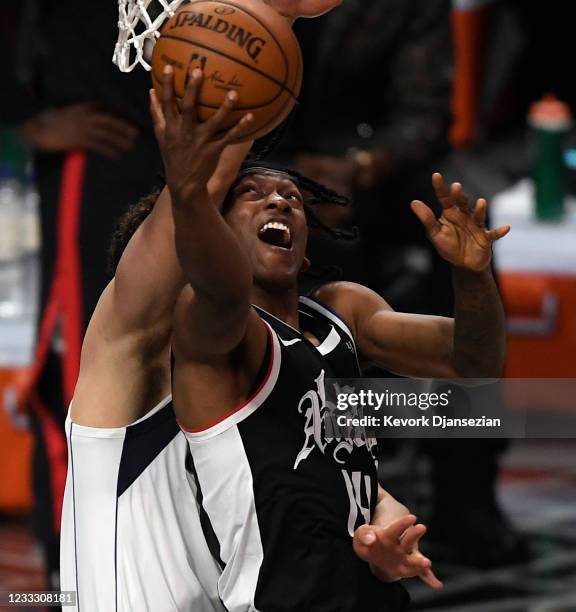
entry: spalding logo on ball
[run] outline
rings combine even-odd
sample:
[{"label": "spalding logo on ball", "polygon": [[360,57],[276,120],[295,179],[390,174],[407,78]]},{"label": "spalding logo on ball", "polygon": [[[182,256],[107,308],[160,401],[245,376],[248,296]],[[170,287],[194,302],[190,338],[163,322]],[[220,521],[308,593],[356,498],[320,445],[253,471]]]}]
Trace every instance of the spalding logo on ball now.
[{"label": "spalding logo on ball", "polygon": [[234,125],[244,114],[251,112],[254,116],[254,128],[250,138],[261,137],[279,125],[290,113],[300,92],[303,70],[301,51],[297,40],[287,20],[260,0],[227,0],[215,1],[197,0],[185,4],[162,26],[161,35],[154,48],[152,60],[152,77],[155,88],[160,89],[160,80],[165,64],[171,64],[174,69],[175,94],[179,97],[183,97],[190,68],[201,68],[205,74],[198,102],[199,119],[205,120],[212,116],[223,102],[228,91],[235,90],[239,95],[239,102],[226,127]]}]

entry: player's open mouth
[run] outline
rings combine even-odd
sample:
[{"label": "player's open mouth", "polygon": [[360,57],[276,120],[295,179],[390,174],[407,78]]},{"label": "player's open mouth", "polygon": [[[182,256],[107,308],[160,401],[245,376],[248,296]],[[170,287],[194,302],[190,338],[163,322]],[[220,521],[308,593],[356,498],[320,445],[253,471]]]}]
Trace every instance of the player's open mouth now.
[{"label": "player's open mouth", "polygon": [[280,222],[266,222],[258,232],[258,236],[260,240],[272,246],[285,249],[290,250],[292,246],[292,239],[291,232],[288,226]]}]

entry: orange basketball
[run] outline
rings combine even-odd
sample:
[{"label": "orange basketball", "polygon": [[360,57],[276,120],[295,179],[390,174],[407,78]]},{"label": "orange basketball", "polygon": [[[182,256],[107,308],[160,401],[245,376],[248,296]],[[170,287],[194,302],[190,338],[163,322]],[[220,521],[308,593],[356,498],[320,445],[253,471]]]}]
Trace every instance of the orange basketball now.
[{"label": "orange basketball", "polygon": [[303,68],[299,44],[287,20],[260,0],[194,0],[185,4],[162,27],[161,36],[155,45],[152,58],[152,76],[154,87],[160,91],[159,83],[165,64],[171,64],[174,69],[175,92],[178,97],[183,97],[190,66],[203,69],[204,79],[199,95],[198,106],[199,118],[204,121],[214,114],[222,103],[228,90],[238,91],[239,101],[227,127],[234,125],[248,111],[254,114],[254,128],[249,138],[261,137],[279,125],[290,113],[300,92]]}]

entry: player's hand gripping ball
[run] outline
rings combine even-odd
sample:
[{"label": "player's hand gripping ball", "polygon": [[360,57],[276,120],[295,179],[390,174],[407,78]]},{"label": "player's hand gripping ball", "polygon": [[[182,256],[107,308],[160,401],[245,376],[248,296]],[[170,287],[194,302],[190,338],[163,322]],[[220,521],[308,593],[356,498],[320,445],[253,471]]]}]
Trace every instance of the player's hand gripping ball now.
[{"label": "player's hand gripping ball", "polygon": [[246,112],[254,115],[253,130],[245,139],[254,139],[265,135],[286,119],[295,104],[301,88],[303,65],[299,44],[287,20],[260,0],[194,0],[185,4],[162,27],[161,36],[155,45],[152,58],[152,78],[155,89],[160,92],[163,69],[166,64],[173,65],[175,93],[178,99],[183,96],[191,66],[203,70],[204,77],[197,105],[199,120],[204,121],[213,115],[221,105],[230,89],[239,94],[239,101],[225,128],[233,126]]}]

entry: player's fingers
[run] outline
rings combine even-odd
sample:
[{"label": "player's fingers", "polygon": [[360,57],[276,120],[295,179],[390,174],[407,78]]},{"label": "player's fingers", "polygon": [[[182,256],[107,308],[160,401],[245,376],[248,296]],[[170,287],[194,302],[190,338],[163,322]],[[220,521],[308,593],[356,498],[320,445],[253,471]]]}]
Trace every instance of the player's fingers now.
[{"label": "player's fingers", "polygon": [[477,202],[473,214],[473,218],[476,224],[481,227],[484,227],[486,223],[487,213],[487,201],[483,198],[477,199]]},{"label": "player's fingers", "polygon": [[407,560],[407,564],[411,569],[414,574],[419,574],[428,569],[432,567],[432,561],[419,552],[415,552],[410,554]]},{"label": "player's fingers", "polygon": [[450,191],[447,186],[441,173],[434,173],[432,177],[432,183],[437,197],[443,209],[444,208],[449,208],[453,206]]},{"label": "player's fingers", "polygon": [[248,113],[241,118],[239,122],[224,134],[220,141],[223,147],[233,144],[239,143],[253,138],[252,134],[254,130],[253,125],[255,119],[253,113]]},{"label": "player's fingers", "polygon": [[449,199],[450,205],[448,206],[461,208],[461,202],[465,201],[467,197],[463,190],[461,183],[457,182],[451,184],[449,191],[450,193]]},{"label": "player's fingers", "polygon": [[502,226],[496,229],[485,232],[487,237],[492,243],[502,238],[507,235],[510,231],[512,227],[508,226]]},{"label": "player's fingers", "polygon": [[418,524],[411,527],[406,530],[401,539],[401,546],[408,554],[414,551],[419,541],[423,537],[427,530],[426,526],[422,524]]},{"label": "player's fingers", "polygon": [[354,538],[361,544],[365,546],[370,546],[374,544],[378,539],[374,529],[369,525],[364,525],[359,527],[354,534]]},{"label": "player's fingers", "polygon": [[473,208],[469,196],[465,193],[461,184],[456,182],[452,187],[451,193],[453,202],[457,205],[459,209],[466,213],[471,212]]},{"label": "player's fingers", "polygon": [[436,576],[431,568],[428,568],[418,575],[422,581],[433,589],[435,590],[439,590],[443,588],[443,583]]},{"label": "player's fingers", "polygon": [[174,71],[172,65],[165,65],[161,78],[162,89],[160,96],[162,112],[167,123],[175,120],[179,115],[174,93]]},{"label": "player's fingers", "polygon": [[358,557],[367,562],[372,562],[374,559],[374,553],[375,545],[378,540],[374,529],[369,525],[363,525],[356,530],[353,537],[353,548]]},{"label": "player's fingers", "polygon": [[414,534],[418,534],[420,530],[419,525],[412,525],[402,534],[399,541],[401,545],[403,550],[409,553],[414,550],[414,543],[413,545],[414,538]]},{"label": "player's fingers", "polygon": [[153,88],[149,90],[150,98],[150,113],[152,118],[154,129],[157,139],[162,138],[165,128],[165,119],[159,102],[157,96],[156,92]]},{"label": "player's fingers", "polygon": [[[398,542],[406,530],[414,524],[416,520],[416,516],[409,514],[396,520],[383,530],[387,536],[391,538],[393,542]],[[377,531],[377,535],[379,535]]]},{"label": "player's fingers", "polygon": [[237,91],[232,90],[227,93],[223,102],[214,115],[204,123],[205,128],[210,138],[217,136],[221,137],[226,124],[235,108],[238,103],[239,97]]},{"label": "player's fingers", "polygon": [[424,203],[418,200],[414,200],[411,204],[411,208],[420,221],[424,226],[429,236],[432,237],[440,231],[441,227],[433,211]]},{"label": "player's fingers", "polygon": [[184,97],[182,98],[181,105],[182,116],[186,127],[189,127],[193,125],[197,122],[197,107],[196,109],[198,95],[203,79],[203,72],[197,68],[193,68],[187,75],[187,79]]}]

